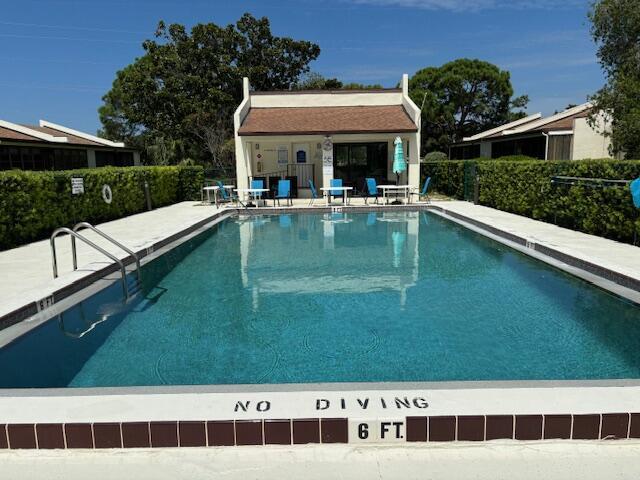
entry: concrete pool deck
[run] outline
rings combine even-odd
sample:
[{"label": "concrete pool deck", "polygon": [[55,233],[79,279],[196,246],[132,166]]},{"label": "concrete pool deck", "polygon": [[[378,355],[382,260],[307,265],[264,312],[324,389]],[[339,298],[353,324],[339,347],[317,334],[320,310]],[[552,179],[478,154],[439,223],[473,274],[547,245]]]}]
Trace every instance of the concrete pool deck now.
[{"label": "concrete pool deck", "polygon": [[516,445],[498,442],[482,445],[460,444],[441,447],[406,446],[398,447],[309,446],[287,447],[247,447],[240,449],[209,448],[169,449],[143,449],[131,451],[42,451],[0,452],[3,478],[18,480],[40,478],[51,480],[104,480],[108,479],[173,480],[182,478],[191,480],[228,479],[254,480],[261,479],[304,478],[308,480],[345,479],[418,480],[449,480],[454,479],[499,480],[575,479],[588,480],[612,479],[635,480],[640,470],[640,442],[525,442]]}]

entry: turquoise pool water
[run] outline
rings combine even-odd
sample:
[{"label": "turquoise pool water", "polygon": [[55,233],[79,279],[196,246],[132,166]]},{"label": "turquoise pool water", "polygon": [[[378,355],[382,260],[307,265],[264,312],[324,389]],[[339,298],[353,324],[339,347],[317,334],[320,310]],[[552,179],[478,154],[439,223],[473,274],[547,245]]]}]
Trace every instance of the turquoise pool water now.
[{"label": "turquoise pool water", "polygon": [[[144,293],[119,313],[121,292],[117,283],[0,350],[0,387],[62,387],[205,384],[571,379],[640,378],[640,308],[634,305],[428,212],[398,213],[285,215],[229,219],[143,267]],[[73,338],[99,320],[104,320],[81,338]]]}]

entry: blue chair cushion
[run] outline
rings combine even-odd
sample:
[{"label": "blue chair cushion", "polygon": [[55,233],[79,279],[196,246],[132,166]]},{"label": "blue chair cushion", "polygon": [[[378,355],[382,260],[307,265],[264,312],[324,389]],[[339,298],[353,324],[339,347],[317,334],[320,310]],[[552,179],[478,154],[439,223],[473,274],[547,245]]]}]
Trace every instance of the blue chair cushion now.
[{"label": "blue chair cushion", "polygon": [[640,178],[639,178],[630,183],[630,187],[631,193],[633,200],[633,202],[636,208],[640,208]]}]

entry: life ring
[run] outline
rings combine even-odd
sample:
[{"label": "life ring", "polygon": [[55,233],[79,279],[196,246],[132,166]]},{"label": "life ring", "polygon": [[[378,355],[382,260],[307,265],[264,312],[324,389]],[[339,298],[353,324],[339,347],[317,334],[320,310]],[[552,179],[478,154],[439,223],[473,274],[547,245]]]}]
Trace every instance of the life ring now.
[{"label": "life ring", "polygon": [[112,191],[109,185],[105,184],[102,188],[102,197],[105,203],[110,204],[111,204],[113,197]]}]

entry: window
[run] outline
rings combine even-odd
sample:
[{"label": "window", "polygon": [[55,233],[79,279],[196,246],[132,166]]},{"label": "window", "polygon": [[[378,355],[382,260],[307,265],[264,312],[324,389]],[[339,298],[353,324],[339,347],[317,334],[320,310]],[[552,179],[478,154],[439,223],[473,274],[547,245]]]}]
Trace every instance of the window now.
[{"label": "window", "polygon": [[100,150],[95,152],[96,164],[97,167],[112,166],[134,166],[133,156],[133,152],[106,151]]},{"label": "window", "polygon": [[366,177],[372,177],[380,181],[387,179],[388,159],[388,145],[385,141],[376,143],[350,143],[334,144],[334,178],[341,178],[346,185],[354,186],[357,188],[361,188]]},{"label": "window", "polygon": [[66,149],[55,149],[53,157],[54,169],[57,170],[70,170],[84,168],[88,167],[86,150]]},{"label": "window", "polygon": [[549,135],[548,154],[548,160],[571,160],[571,147],[572,135]]},{"label": "window", "polygon": [[523,138],[498,142],[494,142],[492,145],[492,158],[498,158],[506,156],[519,155],[523,155],[539,159],[545,159],[545,154],[546,140],[544,136],[534,136],[536,137]]}]

